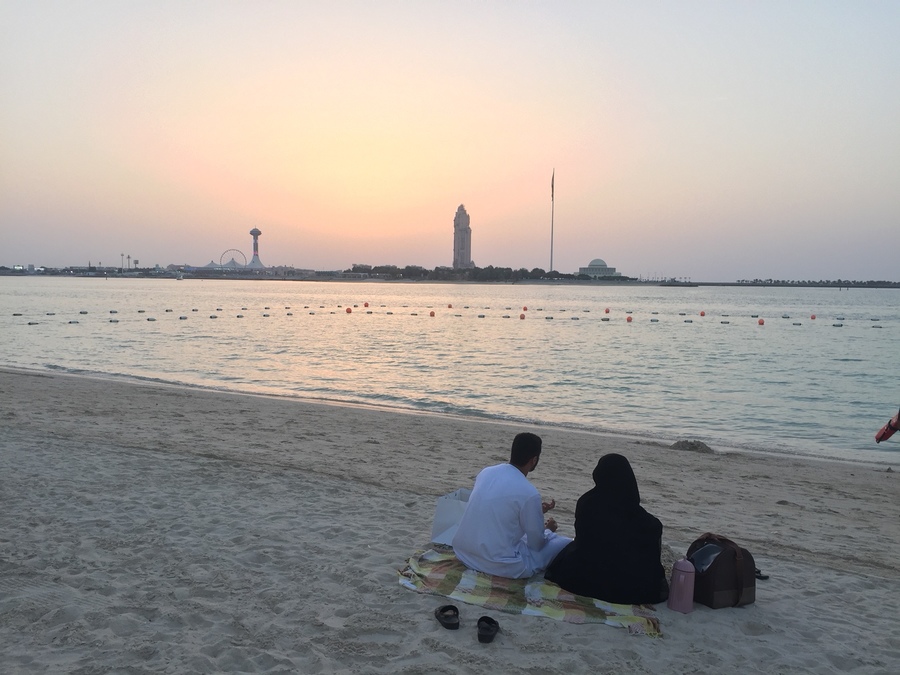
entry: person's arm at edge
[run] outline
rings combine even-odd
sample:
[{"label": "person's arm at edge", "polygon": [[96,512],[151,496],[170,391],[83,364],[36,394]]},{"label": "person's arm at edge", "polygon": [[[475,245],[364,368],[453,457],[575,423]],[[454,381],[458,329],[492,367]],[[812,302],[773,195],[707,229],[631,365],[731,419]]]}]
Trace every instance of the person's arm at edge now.
[{"label": "person's arm at edge", "polygon": [[526,534],[526,539],[529,549],[535,551],[539,551],[543,549],[547,541],[544,524],[543,511],[540,495],[535,495],[526,501],[520,514],[521,523]]}]

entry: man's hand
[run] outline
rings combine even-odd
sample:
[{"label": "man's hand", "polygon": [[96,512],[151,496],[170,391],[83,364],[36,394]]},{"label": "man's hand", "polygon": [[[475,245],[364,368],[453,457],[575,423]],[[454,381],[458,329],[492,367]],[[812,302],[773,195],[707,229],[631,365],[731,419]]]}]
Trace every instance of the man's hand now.
[{"label": "man's hand", "polygon": [[542,509],[543,513],[546,513],[554,508],[556,504],[554,499],[552,499],[548,502],[542,502]]},{"label": "man's hand", "polygon": [[554,518],[551,517],[546,520],[545,529],[549,530],[552,532],[557,532],[558,525]]}]

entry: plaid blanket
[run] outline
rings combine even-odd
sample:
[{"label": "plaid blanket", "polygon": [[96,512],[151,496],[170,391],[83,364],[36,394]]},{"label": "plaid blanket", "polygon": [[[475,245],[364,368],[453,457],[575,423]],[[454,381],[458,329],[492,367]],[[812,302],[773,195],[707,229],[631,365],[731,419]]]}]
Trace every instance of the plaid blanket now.
[{"label": "plaid blanket", "polygon": [[510,579],[484,574],[467,568],[456,558],[451,549],[429,549],[410,558],[404,568],[399,571],[401,585],[417,592],[444,596],[466,603],[504,612],[547,617],[573,623],[598,623],[627,628],[631,634],[661,636],[659,622],[651,605],[619,605],[572,594],[538,576],[527,579]]}]

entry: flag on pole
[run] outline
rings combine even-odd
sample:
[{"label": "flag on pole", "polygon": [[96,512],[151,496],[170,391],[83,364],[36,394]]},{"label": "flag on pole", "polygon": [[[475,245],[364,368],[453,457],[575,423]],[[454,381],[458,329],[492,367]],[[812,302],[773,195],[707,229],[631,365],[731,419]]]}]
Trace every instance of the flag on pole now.
[{"label": "flag on pole", "polygon": [[551,179],[551,199],[553,202],[554,196],[554,192],[555,174],[555,170],[554,168],[553,173]]}]

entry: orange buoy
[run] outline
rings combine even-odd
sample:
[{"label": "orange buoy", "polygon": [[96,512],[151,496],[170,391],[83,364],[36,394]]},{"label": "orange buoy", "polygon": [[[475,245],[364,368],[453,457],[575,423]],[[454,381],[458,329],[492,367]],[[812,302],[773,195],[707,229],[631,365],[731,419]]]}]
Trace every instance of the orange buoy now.
[{"label": "orange buoy", "polygon": [[364,307],[367,308],[369,307],[369,303],[368,302],[364,302]]},{"label": "orange buoy", "polygon": [[521,313],[519,317],[521,321],[525,319],[525,314],[523,313]]},{"label": "orange buoy", "polygon": [[433,310],[431,311],[430,311],[429,315],[430,317],[434,317],[435,316],[435,312]]},{"label": "orange buoy", "polygon": [[452,309],[452,304],[448,304],[448,309]]},{"label": "orange buoy", "polygon": [[765,324],[764,319],[760,318],[758,320],[758,325],[762,326],[763,325]]},{"label": "orange buoy", "polygon": [[700,315],[701,317],[705,316],[705,311],[700,311]]},{"label": "orange buoy", "polygon": [[631,317],[630,315],[626,317],[626,322],[632,322],[632,315]]},{"label": "orange buoy", "polygon": [[350,314],[351,312],[352,314],[352,308],[348,307],[346,309],[346,313]]},{"label": "orange buoy", "polygon": [[527,311],[528,310],[527,306],[523,306],[523,311]]},{"label": "orange buoy", "polygon": [[814,314],[812,314],[810,318],[812,319],[810,320],[814,320],[816,319],[816,315]]},{"label": "orange buoy", "polygon": [[610,309],[608,307],[604,309],[606,314],[610,313]]}]

